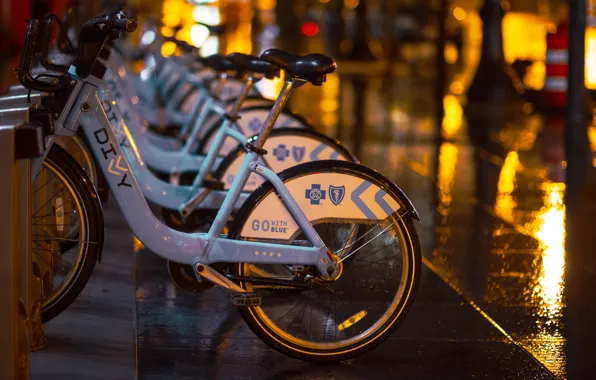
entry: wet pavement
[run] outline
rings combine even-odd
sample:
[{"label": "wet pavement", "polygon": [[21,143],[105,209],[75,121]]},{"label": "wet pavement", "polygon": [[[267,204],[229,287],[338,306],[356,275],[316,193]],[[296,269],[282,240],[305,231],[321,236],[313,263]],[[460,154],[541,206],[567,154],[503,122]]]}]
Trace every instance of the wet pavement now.
[{"label": "wet pavement", "polygon": [[134,298],[133,242],[130,230],[113,202],[111,206],[104,208],[107,234],[102,262],[97,264],[89,282],[73,304],[68,309],[45,325],[45,337],[48,344],[42,349],[30,355],[31,380],[37,380],[131,380],[136,378],[135,305]]},{"label": "wet pavement", "polygon": [[143,249],[137,255],[137,277],[137,326],[139,379],[326,379],[415,378],[425,379],[448,378],[552,378],[549,372],[505,336],[431,271],[425,270],[417,298],[405,322],[388,340],[372,351],[355,359],[337,365],[317,365],[289,358],[271,349],[254,336],[230,302],[227,294],[217,288],[197,295],[184,292],[171,283],[164,270],[166,261]]},{"label": "wet pavement", "polygon": [[[169,278],[165,261],[135,243],[135,259],[137,366],[139,379],[438,379],[488,378],[493,379],[591,378],[595,351],[596,255],[592,246],[593,215],[596,210],[596,177],[593,166],[585,169],[585,182],[564,182],[577,174],[577,170],[565,172],[564,125],[561,117],[541,115],[526,103],[506,110],[489,106],[466,107],[465,93],[473,77],[479,57],[478,15],[470,11],[464,21],[467,30],[464,39],[466,59],[448,68],[447,93],[443,99],[445,118],[437,124],[434,108],[437,101],[434,94],[436,68],[430,59],[412,47],[409,58],[390,63],[339,61],[339,74],[330,75],[322,87],[304,86],[295,92],[288,106],[310,119],[319,131],[340,139],[366,164],[393,180],[411,198],[423,221],[416,225],[422,248],[424,268],[420,288],[406,320],[386,342],[363,356],[337,365],[316,365],[288,358],[266,346],[249,330],[223,290],[215,289],[194,295],[177,288]],[[324,40],[312,37],[301,45],[304,52],[325,51]],[[281,84],[268,82],[259,86],[265,94],[274,94]],[[596,126],[589,126],[592,149],[596,151]],[[239,39],[234,46],[252,46],[250,38],[242,45]],[[253,48],[253,53],[271,46],[262,44]],[[571,211],[568,198],[580,205]],[[391,75],[382,70],[391,66]]]},{"label": "wet pavement", "polygon": [[[303,87],[294,94],[293,107],[310,118],[328,134],[338,136],[360,156],[363,163],[374,168],[398,184],[412,200],[423,220],[416,227],[421,241],[425,271],[415,304],[406,321],[387,342],[360,358],[337,366],[323,367],[288,359],[268,348],[253,336],[222,293],[217,290],[198,295],[184,294],[171,283],[164,269],[166,263],[147,251],[137,254],[137,295],[139,374],[144,379],[195,378],[305,378],[393,378],[397,376],[408,378],[566,378],[568,362],[563,313],[565,308],[566,220],[563,156],[562,120],[524,111],[498,124],[489,117],[468,124],[459,97],[445,97],[446,113],[442,132],[449,140],[437,143],[435,122],[433,118],[431,86],[422,79],[400,77],[389,85],[378,78],[367,78],[364,120],[356,120],[353,101],[339,98],[355,93],[350,77],[342,76],[341,90],[330,96],[324,88]],[[331,100],[338,106],[331,111],[333,124],[324,127],[330,114],[323,109]],[[585,207],[596,206],[595,197],[588,198]],[[393,93],[388,101],[382,94]]]}]

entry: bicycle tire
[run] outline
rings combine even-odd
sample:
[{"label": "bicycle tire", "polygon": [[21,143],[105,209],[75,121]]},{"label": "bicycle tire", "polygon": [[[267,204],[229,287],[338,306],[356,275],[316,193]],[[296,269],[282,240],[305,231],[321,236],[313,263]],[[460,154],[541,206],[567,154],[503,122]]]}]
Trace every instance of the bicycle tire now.
[{"label": "bicycle tire", "polygon": [[[258,337],[271,347],[282,353],[298,359],[317,362],[330,362],[348,359],[372,349],[382,343],[403,322],[412,304],[420,281],[421,263],[421,252],[417,234],[411,219],[417,217],[414,209],[407,204],[409,202],[398,188],[375,171],[354,163],[328,160],[302,164],[286,170],[278,175],[286,183],[302,177],[324,173],[345,173],[370,182],[383,190],[410,211],[402,214],[394,222],[405,238],[408,270],[404,278],[404,285],[396,295],[395,308],[369,336],[350,345],[325,349],[300,345],[294,340],[284,337],[279,328],[274,328],[265,322],[264,313],[260,307],[239,307],[239,312],[247,324]],[[230,229],[229,239],[261,241],[257,238],[246,238],[241,235],[245,225],[249,222],[249,217],[270,194],[275,191],[270,183],[266,182],[249,197],[237,215],[235,222]],[[247,264],[230,264],[232,275],[248,276],[243,271]],[[239,285],[246,288],[246,284],[240,281]],[[272,205],[265,203],[264,207]],[[271,212],[270,206],[267,212]]]},{"label": "bicycle tire", "polygon": [[[75,266],[72,270],[72,274],[50,299],[44,298],[42,304],[42,322],[47,322],[56,317],[75,301],[89,280],[103,248],[105,233],[102,206],[95,188],[77,161],[58,145],[53,145],[45,159],[42,167],[49,170],[60,179],[69,190],[75,201],[80,207],[80,220],[86,225],[80,229],[84,231],[83,238],[85,242],[80,244],[82,248],[79,252]],[[34,185],[32,191],[36,191]],[[80,232],[76,236],[80,238]]]}]

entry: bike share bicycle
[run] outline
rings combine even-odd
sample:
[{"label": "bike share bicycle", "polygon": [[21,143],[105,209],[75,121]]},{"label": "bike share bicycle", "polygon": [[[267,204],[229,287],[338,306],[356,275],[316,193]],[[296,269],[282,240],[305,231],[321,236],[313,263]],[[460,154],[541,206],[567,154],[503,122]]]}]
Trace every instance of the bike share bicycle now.
[{"label": "bike share bicycle", "polygon": [[[203,58],[198,54],[198,49],[172,37],[160,38],[156,31],[151,30],[154,36],[151,46],[155,46],[147,52],[156,61],[149,77],[143,81],[135,80],[122,57],[120,49],[112,52],[111,61],[108,66],[115,75],[108,83],[119,82],[121,88],[134,96],[136,104],[127,104],[127,108],[135,109],[137,114],[142,114],[149,123],[147,133],[153,142],[164,148],[179,149],[180,141],[188,137],[193,122],[202,125],[197,137],[209,140],[200,144],[196,153],[207,154],[210,144],[223,120],[223,113],[231,111],[245,84],[242,79],[228,74],[229,62],[213,59],[215,56]],[[248,136],[253,135],[265,119],[274,102],[253,94],[254,88],[252,88],[234,122],[240,131]],[[141,87],[144,92],[154,93],[161,103],[165,104],[166,118],[171,118],[180,125],[171,124],[165,128],[155,126],[150,117],[144,116],[154,114],[155,104],[147,105],[142,93],[138,92]],[[306,128],[313,131],[312,125],[302,117],[284,108],[277,122],[276,127]],[[166,58],[154,49],[162,46],[159,42],[166,40],[179,46],[183,53],[181,57],[173,56]],[[227,144],[220,153],[224,155],[237,146],[233,140],[229,140],[231,144]],[[189,112],[180,112],[185,101]],[[137,89],[129,83],[137,83]],[[218,72],[216,76],[212,75],[213,71]],[[155,136],[158,132],[163,135]]]},{"label": "bike share bicycle", "polygon": [[[134,127],[132,119],[129,128],[123,123],[112,123],[128,148],[134,146],[139,148],[133,153],[141,157],[149,157],[148,166],[157,167],[162,170],[173,172],[199,169],[191,187],[169,185],[160,181],[144,167],[132,167],[141,183],[146,183],[145,196],[154,203],[165,208],[163,215],[170,226],[191,231],[208,216],[204,212],[191,215],[196,209],[209,210],[218,210],[222,200],[237,174],[246,151],[243,145],[239,146],[216,165],[217,155],[222,149],[228,136],[233,137],[236,142],[245,141],[246,137],[234,128],[233,122],[237,117],[241,105],[255,82],[263,77],[273,77],[278,75],[279,69],[259,59],[242,54],[235,53],[229,56],[233,63],[224,57],[214,56],[208,58],[217,66],[233,67],[245,77],[245,85],[231,112],[223,115],[226,119],[215,135],[206,156],[189,156],[188,148],[179,152],[168,152],[152,147]],[[301,162],[312,161],[325,157],[353,161],[357,161],[350,153],[335,141],[313,131],[284,128],[273,129],[265,147],[273,152],[273,157],[261,159],[267,166],[277,172]],[[116,107],[122,97],[116,101],[108,95],[104,105],[110,119],[119,120],[123,117]],[[245,185],[242,200],[264,181],[254,174]],[[194,140],[201,128],[194,128],[188,140]],[[144,148],[149,148],[146,156]]]},{"label": "bike share bicycle", "polygon": [[[200,88],[203,84],[207,84],[214,92],[220,84],[218,80],[196,60],[196,48],[173,37],[165,37],[160,34],[159,29],[160,23],[153,20],[147,20],[144,24],[139,50],[145,58],[146,65],[142,74],[143,79],[139,80],[133,75],[128,76],[129,87],[136,84],[145,89],[155,100],[151,102],[143,101],[147,96],[139,97],[139,104],[147,106],[142,109],[149,111],[155,108],[155,103],[164,102],[166,109],[166,116],[172,124],[166,129],[166,133],[178,136],[179,127],[191,112],[196,101],[196,96],[201,97]],[[255,132],[247,127],[260,125],[268,112],[273,104],[271,100],[264,98],[254,87],[250,94],[246,99],[241,113],[249,112],[241,123],[247,123],[241,126],[241,130]],[[230,76],[221,92],[220,97],[229,110],[242,91],[244,84]],[[286,126],[312,128],[308,121],[285,108],[276,123],[281,126]],[[161,46],[166,42],[175,44],[183,53],[181,57],[171,56],[166,58],[161,55]],[[198,23],[209,30],[209,34],[224,35],[225,25],[214,26]],[[217,122],[217,118],[209,118],[206,122],[210,130]],[[126,66],[120,57],[116,54],[119,68]],[[130,49],[122,49],[120,53],[125,54]],[[195,82],[195,78],[200,78],[202,83]],[[174,36],[179,29],[174,27]],[[153,124],[158,123],[147,118]],[[158,127],[153,129],[157,130],[162,129]]]},{"label": "bike share bicycle", "polygon": [[[208,141],[200,143],[200,151],[207,155],[221,126],[209,127],[206,132],[202,122],[212,110],[225,124],[229,119],[230,114],[234,114],[233,125],[248,137],[253,132],[238,126],[243,111],[240,107],[248,96],[237,98],[230,112],[226,113],[224,107],[213,99],[208,98],[190,134],[190,139],[180,151],[172,152],[157,148],[152,150],[152,145],[143,142],[142,138],[143,120],[138,120],[139,112],[134,111],[134,105],[127,99],[138,98],[138,93],[127,93],[126,85],[118,87],[117,80],[127,71],[125,66],[120,65],[107,72],[108,90],[100,92],[109,95],[103,97],[105,110],[111,113],[113,108],[117,108],[114,112],[115,116],[110,115],[116,127],[120,126],[118,116],[124,117],[127,121],[130,132],[135,136],[135,141],[131,141],[132,145],[139,146],[148,166],[162,173],[170,173],[174,171],[195,171],[200,167],[204,157],[191,155],[194,140],[204,135]],[[273,132],[273,138],[280,135],[280,143],[271,147],[276,159],[268,164],[278,171],[299,162],[324,158],[342,159],[354,161],[353,157],[335,141],[313,131],[283,128],[285,129]],[[267,68],[264,62],[253,62],[245,58],[235,57],[237,66],[220,56],[212,56],[207,58],[195,57],[203,63],[219,73],[220,83],[218,87],[222,88],[231,71],[242,74],[238,76],[242,83],[249,86],[249,92],[254,88],[252,84],[261,78],[253,76],[247,79],[253,67],[264,72]],[[235,148],[233,157],[238,157],[240,148],[237,147],[238,141],[244,141],[242,135],[230,130],[230,135],[236,138],[224,140],[224,147],[219,148],[218,153],[224,157],[230,149],[225,147],[226,143]],[[233,177],[234,172],[228,172],[228,165],[234,166],[234,160],[223,160],[224,166],[218,166],[217,172],[223,173],[225,180]],[[269,69],[265,76],[272,78],[276,72]],[[225,188],[229,188],[230,181],[223,180]],[[256,187],[257,182],[252,187],[249,191]],[[215,93],[216,99],[220,93]],[[142,150],[145,146],[149,150]],[[253,61],[259,60],[253,57]]]},{"label": "bike share bicycle", "polygon": [[[151,212],[131,168],[137,158],[124,152],[101,106],[97,91],[106,69],[97,58],[107,38],[118,38],[120,31],[135,29],[135,20],[108,15],[90,20],[80,30],[79,53],[69,72],[56,84],[40,83],[28,75],[32,39],[38,23],[30,21],[19,77],[25,87],[46,90],[65,102],[52,105],[59,114],[55,129],[57,135],[73,135],[82,128],[130,227],[145,246],[166,259],[193,267],[197,281],[209,281],[228,291],[245,321],[262,340],[282,353],[298,358],[315,361],[341,360],[358,355],[382,342],[405,317],[417,287],[420,271],[420,250],[412,220],[418,216],[410,202],[397,186],[376,172],[363,166],[343,161],[329,160],[301,164],[277,174],[259,163],[259,158],[267,154],[263,147],[278,115],[293,89],[309,83],[322,86],[326,75],[335,70],[335,61],[323,55],[296,56],[276,49],[266,51],[261,58],[284,69],[288,78],[270,114],[257,138],[245,145],[249,151],[215,220],[208,233],[181,233],[161,224]],[[244,203],[227,235],[220,234],[251,172],[268,179]],[[276,278],[261,278],[256,270],[270,265],[287,267],[287,276]],[[354,228],[367,230],[355,240],[344,240]],[[115,175],[108,170],[113,160],[120,161],[121,172]],[[271,288],[277,286],[289,287],[296,291],[280,293]]]},{"label": "bike share bicycle", "polygon": [[[180,208],[182,212],[188,210],[185,218],[181,219],[178,210],[164,209],[163,214],[169,225],[181,230],[192,231],[211,222],[215,214],[213,211],[201,212],[192,211],[200,207],[213,210],[219,208],[225,196],[225,191],[206,187],[200,188],[196,186],[205,184],[199,180],[194,187],[173,186],[159,181],[141,165],[134,168],[137,174],[143,177],[142,186],[148,199],[163,207]],[[43,319],[46,321],[56,316],[70,304],[85,286],[92,272],[94,266],[89,263],[101,258],[101,250],[91,249],[98,246],[96,242],[91,243],[87,240],[78,251],[80,255],[69,258],[73,263],[69,268],[64,265],[59,269],[67,274],[53,291],[49,291],[42,308]],[[342,158],[353,159],[351,155],[335,142],[324,137],[311,132],[299,134],[304,146],[310,145],[314,146],[313,152],[321,152],[329,146],[337,146],[336,150],[332,149],[326,153]],[[77,245],[78,224],[69,229],[73,234],[54,235],[54,247],[54,251],[61,252],[69,251]],[[238,148],[228,160],[224,160],[215,173],[217,178],[234,176],[226,169],[233,168],[235,162],[237,166],[241,163],[244,153],[244,149]],[[264,61],[253,62],[255,57],[240,55],[236,59],[248,70],[252,66],[256,65],[255,69],[264,73],[274,74],[280,70],[269,67]],[[185,284],[185,278],[184,271],[188,269],[174,266],[169,268],[175,282],[188,290],[197,284]],[[296,133],[288,129],[279,129],[274,131],[269,141],[283,138],[283,142],[296,141]],[[115,100],[108,102],[104,100],[104,106],[108,112],[110,120],[120,120],[114,115],[110,114]],[[70,140],[79,141],[79,135],[85,140],[79,130],[74,138],[66,139],[62,136],[57,137],[62,145]],[[255,188],[258,182],[251,178],[240,200],[246,199],[248,187]],[[250,90],[255,75],[249,75],[247,79],[244,94]],[[167,164],[167,152],[152,152]],[[128,146],[142,146],[139,141],[135,142],[132,136],[128,136]],[[209,165],[203,165],[203,175],[197,178],[204,178],[206,173],[210,171]],[[277,161],[284,161],[285,166],[292,162],[290,158],[283,160],[278,156]],[[68,255],[59,254],[58,260],[67,263],[64,259]],[[278,165],[269,165],[278,171],[285,167]],[[64,220],[57,218],[56,224],[63,227]],[[59,209],[47,216],[63,214]],[[219,186],[224,190],[229,189],[230,180],[227,185]],[[52,17],[48,17],[48,30],[51,26]],[[236,113],[243,98],[237,101]],[[103,225],[103,220],[99,220],[94,226]],[[211,57],[211,59],[225,60],[223,57]],[[53,65],[56,71],[60,71],[58,65]],[[110,170],[118,170],[118,163],[114,163],[116,167]],[[82,149],[83,154],[89,155],[86,149]],[[213,153],[220,148],[213,146]],[[56,195],[56,202],[60,202],[60,197]],[[97,177],[103,178],[102,174],[98,172]],[[311,155],[304,160],[314,159]],[[239,141],[243,141],[244,137],[240,136]],[[122,127],[121,123],[114,123],[118,126]],[[95,160],[86,160],[94,164]],[[212,162],[213,154],[211,159],[204,162]],[[52,261],[49,257],[44,261]],[[193,167],[202,166],[198,163]],[[48,61],[46,55],[43,60]],[[226,132],[222,130],[222,137]],[[258,180],[258,176],[251,176]],[[50,252],[50,248],[43,251]],[[135,154],[140,155],[137,150]],[[238,202],[237,207],[242,203]]]}]

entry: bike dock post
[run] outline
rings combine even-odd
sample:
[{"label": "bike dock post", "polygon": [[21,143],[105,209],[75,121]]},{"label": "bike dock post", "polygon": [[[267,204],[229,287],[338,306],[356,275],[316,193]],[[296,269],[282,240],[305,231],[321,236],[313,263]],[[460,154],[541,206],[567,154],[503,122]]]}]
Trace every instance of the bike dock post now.
[{"label": "bike dock post", "polygon": [[29,201],[31,180],[30,171],[30,159],[41,156],[43,149],[42,129],[38,126],[1,122],[0,127],[0,178],[6,181],[6,186],[0,186],[0,208],[4,217],[0,219],[0,245],[3,249],[0,255],[0,325],[0,379],[29,380],[30,319],[28,318],[29,284],[31,277],[31,222]]}]

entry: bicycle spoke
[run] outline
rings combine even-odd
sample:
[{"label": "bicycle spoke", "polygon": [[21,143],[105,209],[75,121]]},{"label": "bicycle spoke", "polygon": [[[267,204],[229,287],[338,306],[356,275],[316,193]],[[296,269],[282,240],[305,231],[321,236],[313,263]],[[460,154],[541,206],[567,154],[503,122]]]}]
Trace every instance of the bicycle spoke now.
[{"label": "bicycle spoke", "polygon": [[391,224],[374,237],[369,240],[361,246],[355,250],[350,252],[346,257],[341,258],[340,262],[345,260],[349,257],[350,257],[364,247],[369,243],[375,239],[379,236],[384,232],[385,232],[396,223],[394,222]]},{"label": "bicycle spoke", "polygon": [[374,254],[389,247],[393,246],[400,243],[399,241],[394,243],[393,243],[376,250],[363,257],[362,257],[357,260],[362,260],[373,255]]},{"label": "bicycle spoke", "polygon": [[[46,217],[52,216],[56,214],[56,210],[54,209],[47,214],[42,216],[38,216],[36,220],[38,221],[41,220]],[[63,212],[63,215],[76,214],[77,214],[77,211],[74,211],[70,212]],[[61,207],[62,206],[64,206],[73,201],[72,197],[71,199],[70,199],[66,202],[62,203]]]},{"label": "bicycle spoke", "polygon": [[31,216],[35,217],[41,210],[45,208],[46,205],[54,199],[56,195],[60,193],[65,187],[66,186],[62,186],[60,190],[55,193],[54,194],[53,196],[42,205],[38,208],[38,210]]},{"label": "bicycle spoke", "polygon": [[[356,243],[361,240],[365,238],[366,236],[374,231],[374,228],[372,228],[350,244],[337,251],[334,252],[334,254],[339,254],[337,253],[342,252],[347,249],[351,247]],[[353,238],[349,238],[349,239],[344,242],[347,243],[351,239]],[[375,229],[377,225],[378,226],[377,224],[375,227]]]},{"label": "bicycle spoke", "polygon": [[32,193],[31,192],[31,196],[35,195],[36,193],[52,181],[53,179],[58,178],[54,173],[51,173],[52,177],[53,178],[49,178],[51,179],[47,181],[36,190]]},{"label": "bicycle spoke", "polygon": [[[42,238],[38,239],[31,240],[33,241],[64,241],[75,242],[79,242],[82,244],[99,244],[98,242],[84,241],[83,241],[79,239],[59,238]],[[33,235],[36,236],[42,236],[40,235]]]},{"label": "bicycle spoke", "polygon": [[[53,253],[59,251],[48,249],[44,247],[40,244],[35,241],[31,241],[36,244],[39,248],[35,248],[34,247],[35,251],[49,252]],[[54,255],[52,256],[57,256],[61,261],[67,264],[69,263],[63,259],[59,253],[58,255]],[[38,256],[41,257],[41,255]]]},{"label": "bicycle spoke", "polygon": [[36,226],[54,226],[71,227],[75,227],[79,225],[77,224],[69,224],[51,223],[37,223],[33,225]]}]

